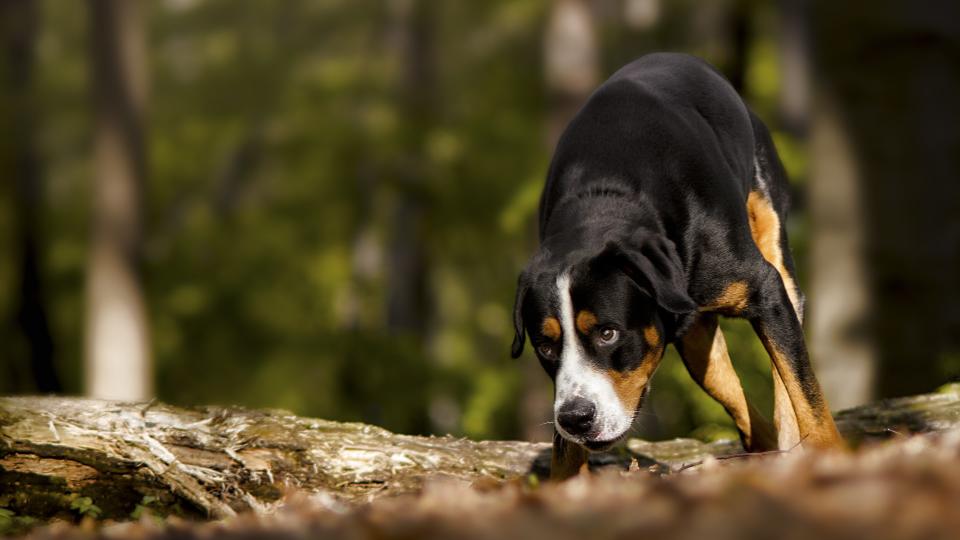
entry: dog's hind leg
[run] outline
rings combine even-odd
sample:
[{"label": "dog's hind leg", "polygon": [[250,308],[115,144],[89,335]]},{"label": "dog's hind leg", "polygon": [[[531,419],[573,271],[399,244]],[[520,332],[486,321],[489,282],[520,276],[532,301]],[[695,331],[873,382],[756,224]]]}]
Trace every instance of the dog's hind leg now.
[{"label": "dog's hind leg", "polygon": [[777,448],[777,441],[768,422],[747,400],[742,388],[741,382],[733,367],[723,334],[718,325],[717,314],[703,313],[676,344],[684,363],[692,377],[708,394],[722,405],[734,420],[745,449],[752,451],[772,450]]}]

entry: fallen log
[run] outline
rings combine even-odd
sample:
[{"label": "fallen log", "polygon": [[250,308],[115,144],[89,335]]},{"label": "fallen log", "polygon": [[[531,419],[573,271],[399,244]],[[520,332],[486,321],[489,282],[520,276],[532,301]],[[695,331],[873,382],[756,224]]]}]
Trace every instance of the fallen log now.
[{"label": "fallen log", "polygon": [[220,518],[245,510],[261,511],[280,498],[285,488],[332,492],[350,502],[417,490],[426,475],[439,474],[466,480],[482,478],[507,479],[528,473],[543,453],[548,463],[548,445],[497,441],[476,442],[450,437],[424,437],[397,435],[375,426],[298,417],[286,412],[217,407],[179,408],[157,403],[143,404],[110,402],[76,398],[22,397],[0,399],[0,506],[21,515],[46,517],[78,511],[75,500],[87,498],[95,505],[95,517],[121,518],[133,514],[145,500],[153,513]]},{"label": "fallen log", "polygon": [[[399,435],[371,425],[303,418],[284,411],[218,407],[180,408],[158,403],[124,403],[60,397],[0,397],[0,513],[32,519],[76,519],[85,516],[123,520],[147,511],[160,516],[223,518],[242,511],[265,512],[278,502],[287,489],[332,494],[344,503],[358,502],[419,491],[427,479],[442,477],[469,482],[501,482],[548,473],[550,444],[507,441],[472,441],[460,438]],[[954,385],[938,393],[881,402],[838,413],[837,424],[850,440],[945,429],[960,424],[960,394]],[[706,458],[743,452],[736,442],[702,443],[688,438],[662,442],[629,441],[626,451],[594,455],[592,465],[627,465],[635,457],[640,466],[662,474],[676,471]]]}]

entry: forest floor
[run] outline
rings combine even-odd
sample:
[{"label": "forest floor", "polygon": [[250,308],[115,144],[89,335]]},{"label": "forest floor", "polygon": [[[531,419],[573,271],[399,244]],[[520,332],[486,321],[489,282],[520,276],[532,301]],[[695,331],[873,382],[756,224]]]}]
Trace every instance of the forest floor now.
[{"label": "forest floor", "polygon": [[627,471],[609,468],[559,484],[538,483],[531,478],[506,482],[467,482],[439,477],[429,480],[419,493],[378,499],[364,503],[348,503],[332,494],[289,492],[273,512],[259,515],[248,513],[213,522],[191,522],[175,518],[155,519],[144,513],[138,521],[125,523],[54,523],[31,531],[30,538],[279,538],[390,539],[425,538],[447,539],[542,538],[551,540],[620,538],[725,539],[763,538],[794,539],[960,538],[960,430],[904,437],[869,445],[851,453],[800,452],[724,459],[709,458],[679,471],[640,468],[635,461]]}]

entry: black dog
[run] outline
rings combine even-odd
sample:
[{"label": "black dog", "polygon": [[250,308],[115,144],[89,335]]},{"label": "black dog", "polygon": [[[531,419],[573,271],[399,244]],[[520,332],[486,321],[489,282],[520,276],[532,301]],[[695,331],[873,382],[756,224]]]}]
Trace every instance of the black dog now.
[{"label": "black dog", "polygon": [[[540,203],[540,248],[520,277],[514,314],[516,334],[511,353],[518,358],[528,333],[542,365],[555,382],[553,477],[574,475],[586,459],[586,449],[604,449],[622,438],[630,428],[652,375],[669,343],[675,343],[691,375],[734,418],[745,447],[751,450],[792,447],[799,442],[816,446],[837,446],[842,444],[809,363],[801,326],[803,297],[797,286],[784,226],[788,204],[788,181],[767,129],[748,109],[729,83],[707,63],[688,55],[661,53],[642,57],[618,71],[594,93],[566,129],[556,148]],[[768,423],[747,402],[717,324],[718,315],[748,318],[773,361],[775,437]]]}]

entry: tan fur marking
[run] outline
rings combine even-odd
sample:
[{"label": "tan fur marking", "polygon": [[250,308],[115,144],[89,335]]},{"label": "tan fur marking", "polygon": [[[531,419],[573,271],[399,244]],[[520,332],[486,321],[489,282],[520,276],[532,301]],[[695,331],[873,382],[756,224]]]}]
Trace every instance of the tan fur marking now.
[{"label": "tan fur marking", "polygon": [[821,410],[815,411],[789,366],[789,359],[776,345],[769,337],[761,333],[760,338],[773,362],[773,367],[782,383],[791,403],[802,443],[813,447],[828,448],[842,447],[844,443],[838,432],[826,403],[822,401]]},{"label": "tan fur marking", "polygon": [[648,382],[663,356],[664,347],[656,347],[648,352],[638,368],[627,372],[622,372],[615,370],[607,370],[607,375],[611,381],[614,389],[625,409],[629,411],[634,411],[639,404],[641,395]]},{"label": "tan fur marking", "polygon": [[777,448],[777,443],[769,424],[748,402],[742,388],[741,382],[732,365],[722,332],[717,325],[716,315],[705,315],[692,326],[682,339],[681,353],[685,364],[692,377],[707,393],[721,404],[734,420],[742,436],[745,448],[752,451],[773,450]]},{"label": "tan fur marking", "polygon": [[554,341],[558,341],[561,336],[561,326],[559,320],[554,317],[548,317],[543,320],[541,327],[541,331],[544,336]]},{"label": "tan fur marking", "polygon": [[752,237],[762,255],[769,263],[775,267],[780,275],[793,307],[798,317],[802,321],[796,286],[792,277],[787,270],[783,261],[783,255],[780,245],[780,221],[778,215],[767,198],[761,192],[753,191],[748,195],[747,208]]},{"label": "tan fur marking", "polygon": [[[761,339],[773,362],[772,375],[774,390],[774,423],[778,436],[778,446],[782,449],[791,448],[801,441],[812,446],[833,446],[842,445],[829,411],[825,406],[820,415],[827,421],[817,422],[812,410],[792,372],[783,354],[768,337],[761,335]],[[778,271],[798,320],[802,323],[803,319],[796,284],[784,265],[783,253],[780,247],[781,220],[769,201],[762,193],[755,191],[748,195],[747,207],[752,237],[763,257]]]},{"label": "tan fur marking", "polygon": [[581,310],[576,317],[576,326],[579,332],[585,335],[589,334],[593,327],[597,324],[598,320],[595,314],[586,310]]},{"label": "tan fur marking", "polygon": [[790,396],[775,366],[772,366],[771,371],[774,394],[774,424],[777,435],[778,449],[785,450],[795,447],[800,441],[800,430],[796,414],[794,411]]},{"label": "tan fur marking", "polygon": [[701,311],[711,311],[718,310],[729,311],[735,314],[742,312],[748,305],[749,290],[746,282],[738,281],[729,284],[720,295],[719,295],[710,303],[700,308]]},{"label": "tan fur marking", "polygon": [[643,331],[645,341],[649,346],[654,348],[658,346],[660,342],[660,336],[658,331],[655,325],[650,325],[645,327]]}]

